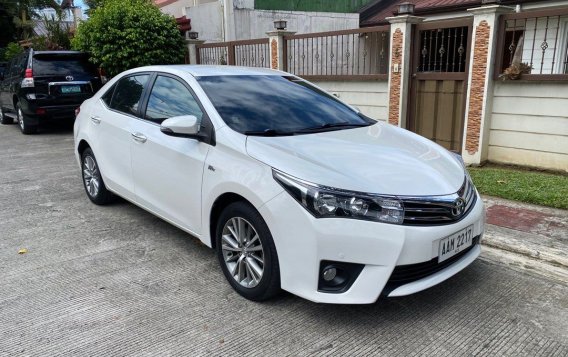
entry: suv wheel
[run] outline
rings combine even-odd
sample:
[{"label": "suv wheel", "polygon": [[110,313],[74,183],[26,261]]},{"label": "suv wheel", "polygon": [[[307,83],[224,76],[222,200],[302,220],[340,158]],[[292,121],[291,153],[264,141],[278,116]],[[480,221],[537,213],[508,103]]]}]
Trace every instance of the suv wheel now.
[{"label": "suv wheel", "polygon": [[0,107],[0,123],[5,125],[9,124],[13,124],[14,122],[12,118],[13,117],[6,116],[4,112],[3,108]]},{"label": "suv wheel", "polygon": [[114,200],[114,195],[109,191],[107,189],[102,178],[96,159],[91,149],[87,147],[82,155],[82,172],[83,184],[88,197],[94,204],[101,205],[108,204]]},{"label": "suv wheel", "polygon": [[216,231],[217,255],[224,274],[229,283],[241,296],[254,301],[262,301],[273,297],[280,292],[280,274],[277,253],[271,234],[264,220],[255,208],[246,202],[236,202],[231,204],[222,212],[217,224]]},{"label": "suv wheel", "polygon": [[28,135],[37,133],[37,125],[30,125],[29,123],[29,119],[26,118],[22,111],[20,103],[19,102],[16,104],[17,118],[22,133]]}]

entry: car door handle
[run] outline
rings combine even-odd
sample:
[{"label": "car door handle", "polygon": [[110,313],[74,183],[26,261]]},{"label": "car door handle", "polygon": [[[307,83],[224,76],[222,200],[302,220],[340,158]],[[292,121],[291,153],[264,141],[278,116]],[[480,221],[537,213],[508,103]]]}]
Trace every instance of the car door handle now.
[{"label": "car door handle", "polygon": [[101,120],[99,117],[95,116],[91,116],[90,118],[93,123],[96,124],[100,124]]},{"label": "car door handle", "polygon": [[138,133],[131,133],[133,139],[138,142],[143,143],[147,141],[147,137],[142,134]]}]

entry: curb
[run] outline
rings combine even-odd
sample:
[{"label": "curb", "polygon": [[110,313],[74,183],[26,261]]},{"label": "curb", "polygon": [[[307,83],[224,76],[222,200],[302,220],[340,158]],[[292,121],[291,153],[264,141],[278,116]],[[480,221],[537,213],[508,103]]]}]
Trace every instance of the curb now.
[{"label": "curb", "polygon": [[[487,196],[482,197],[488,211],[485,232],[481,243],[483,247],[482,258],[515,268],[519,268],[552,278],[568,285],[568,211],[533,205]],[[491,207],[498,208],[492,211]]]}]

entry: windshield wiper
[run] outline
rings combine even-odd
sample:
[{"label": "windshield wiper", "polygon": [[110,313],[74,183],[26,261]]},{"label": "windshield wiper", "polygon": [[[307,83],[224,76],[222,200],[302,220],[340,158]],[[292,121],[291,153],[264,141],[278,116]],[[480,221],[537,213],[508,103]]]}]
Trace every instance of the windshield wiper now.
[{"label": "windshield wiper", "polygon": [[348,128],[363,127],[371,125],[371,123],[354,123],[344,122],[340,122],[338,123],[327,123],[317,126],[307,128],[295,131],[296,133],[315,132],[328,129],[339,128]]},{"label": "windshield wiper", "polygon": [[264,129],[266,130],[256,131],[245,131],[244,133],[245,135],[254,136],[287,136],[294,135],[294,132],[290,132],[280,131],[273,129]]}]

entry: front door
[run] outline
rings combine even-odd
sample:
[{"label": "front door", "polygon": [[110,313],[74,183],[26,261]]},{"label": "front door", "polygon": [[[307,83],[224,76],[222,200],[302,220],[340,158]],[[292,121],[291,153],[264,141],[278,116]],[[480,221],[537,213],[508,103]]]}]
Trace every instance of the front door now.
[{"label": "front door", "polygon": [[459,20],[459,21],[427,23],[417,25],[413,41],[413,48],[408,129],[413,131],[437,143],[450,150],[457,152],[461,151],[463,134],[469,63],[471,28],[472,24],[471,20]]},{"label": "front door", "polygon": [[132,130],[134,139],[131,143],[132,163],[132,172],[135,179],[135,190],[138,202],[155,213],[184,229],[200,235],[201,229],[201,187],[205,160],[210,146],[195,139],[169,136],[161,132],[160,125],[165,119],[177,116],[193,115],[202,121],[204,113],[187,84],[179,78],[164,74],[158,74],[151,88],[143,120],[134,120]]}]

